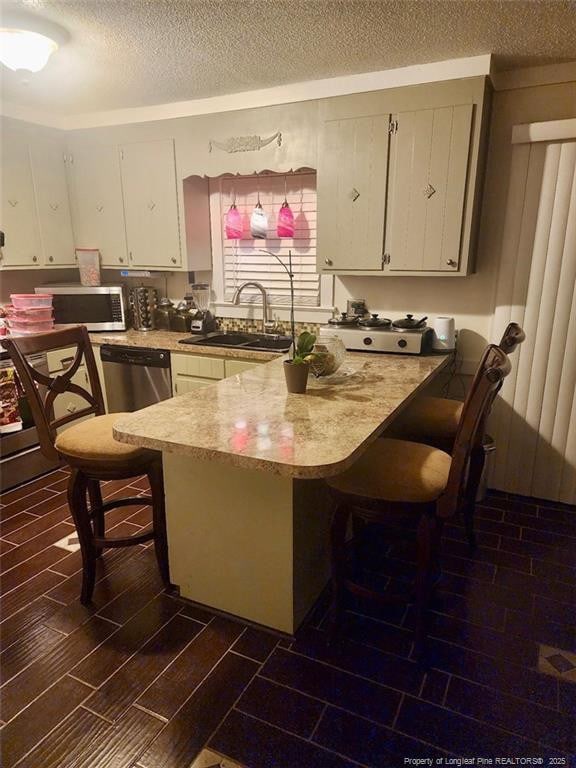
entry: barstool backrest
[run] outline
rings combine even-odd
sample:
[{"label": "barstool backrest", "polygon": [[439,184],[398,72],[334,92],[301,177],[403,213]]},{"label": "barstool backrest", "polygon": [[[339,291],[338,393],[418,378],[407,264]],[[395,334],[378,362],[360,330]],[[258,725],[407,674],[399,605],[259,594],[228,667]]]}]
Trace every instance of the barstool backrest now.
[{"label": "barstool backrest", "polygon": [[467,472],[471,454],[498,391],[505,377],[510,373],[511,364],[507,354],[498,346],[489,344],[483,355],[469,392],[465,401],[452,452],[452,462],[445,492],[438,501],[438,515],[442,517],[450,517],[459,509],[465,491]]},{"label": "barstool backrest", "polygon": [[[40,447],[43,454],[52,459],[58,458],[58,454],[54,446],[58,428],[71,422],[92,415],[101,415],[105,413],[103,397],[97,368],[88,333],[84,326],[77,325],[61,330],[3,340],[3,345],[12,359],[22,386],[38,431]],[[65,348],[76,347],[71,364],[64,371],[52,376],[44,374],[31,366],[26,359],[27,355]],[[58,418],[54,417],[54,402],[58,396],[66,392],[76,395],[86,401],[86,406]],[[90,389],[86,389],[72,381],[84,357]]]},{"label": "barstool backrest", "polygon": [[499,344],[500,348],[508,355],[512,353],[516,348],[519,345],[525,340],[525,334],[522,328],[516,323],[512,322],[506,328]]}]

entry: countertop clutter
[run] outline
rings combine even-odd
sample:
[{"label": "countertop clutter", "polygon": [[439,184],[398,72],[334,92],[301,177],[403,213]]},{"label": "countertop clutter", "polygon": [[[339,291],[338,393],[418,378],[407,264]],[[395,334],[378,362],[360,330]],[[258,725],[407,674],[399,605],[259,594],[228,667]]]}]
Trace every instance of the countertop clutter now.
[{"label": "countertop clutter", "polygon": [[248,469],[257,469],[294,478],[319,478],[335,475],[353,463],[356,456],[375,438],[401,405],[409,402],[428,380],[449,363],[450,356],[411,356],[401,357],[348,352],[337,380],[312,380],[305,396],[287,394],[281,361],[277,360],[223,380],[211,386],[157,404],[119,419],[114,428],[114,436],[120,441],[161,451],[223,462]]}]

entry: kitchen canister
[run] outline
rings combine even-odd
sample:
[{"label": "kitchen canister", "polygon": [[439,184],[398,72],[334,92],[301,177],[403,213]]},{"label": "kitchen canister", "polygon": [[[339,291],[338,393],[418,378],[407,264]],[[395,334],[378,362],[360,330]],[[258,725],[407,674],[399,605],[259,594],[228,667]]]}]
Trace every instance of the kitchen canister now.
[{"label": "kitchen canister", "polygon": [[268,227],[268,218],[261,204],[259,199],[252,213],[250,221],[250,229],[252,237],[258,239],[264,239],[267,237]]},{"label": "kitchen canister", "polygon": [[283,238],[292,238],[294,235],[294,215],[286,199],[285,199],[280,209],[277,224],[277,236]]}]

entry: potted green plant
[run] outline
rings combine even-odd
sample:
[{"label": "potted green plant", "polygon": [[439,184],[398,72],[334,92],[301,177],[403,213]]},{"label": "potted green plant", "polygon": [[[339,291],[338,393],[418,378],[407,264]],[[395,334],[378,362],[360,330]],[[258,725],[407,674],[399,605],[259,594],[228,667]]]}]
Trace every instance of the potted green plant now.
[{"label": "potted green plant", "polygon": [[314,358],[313,349],[316,339],[314,334],[304,331],[299,336],[293,348],[293,354],[291,359],[284,361],[284,370],[288,392],[301,394],[306,392],[308,376],[310,369],[310,364]]}]

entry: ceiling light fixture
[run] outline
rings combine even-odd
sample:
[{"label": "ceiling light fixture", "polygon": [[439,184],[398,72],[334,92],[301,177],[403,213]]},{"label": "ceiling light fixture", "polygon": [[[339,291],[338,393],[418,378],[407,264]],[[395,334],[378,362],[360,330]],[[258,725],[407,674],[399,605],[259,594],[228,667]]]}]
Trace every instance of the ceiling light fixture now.
[{"label": "ceiling light fixture", "polygon": [[52,22],[34,15],[15,13],[10,14],[4,13],[2,20],[2,25],[0,29],[0,62],[13,71],[23,70],[35,73],[43,69],[46,65],[50,57],[68,38],[68,33],[58,25]]},{"label": "ceiling light fixture", "polygon": [[0,28],[0,61],[7,67],[14,71],[25,70],[35,73],[44,68],[51,54],[58,49],[58,44],[47,36],[26,30]]}]

